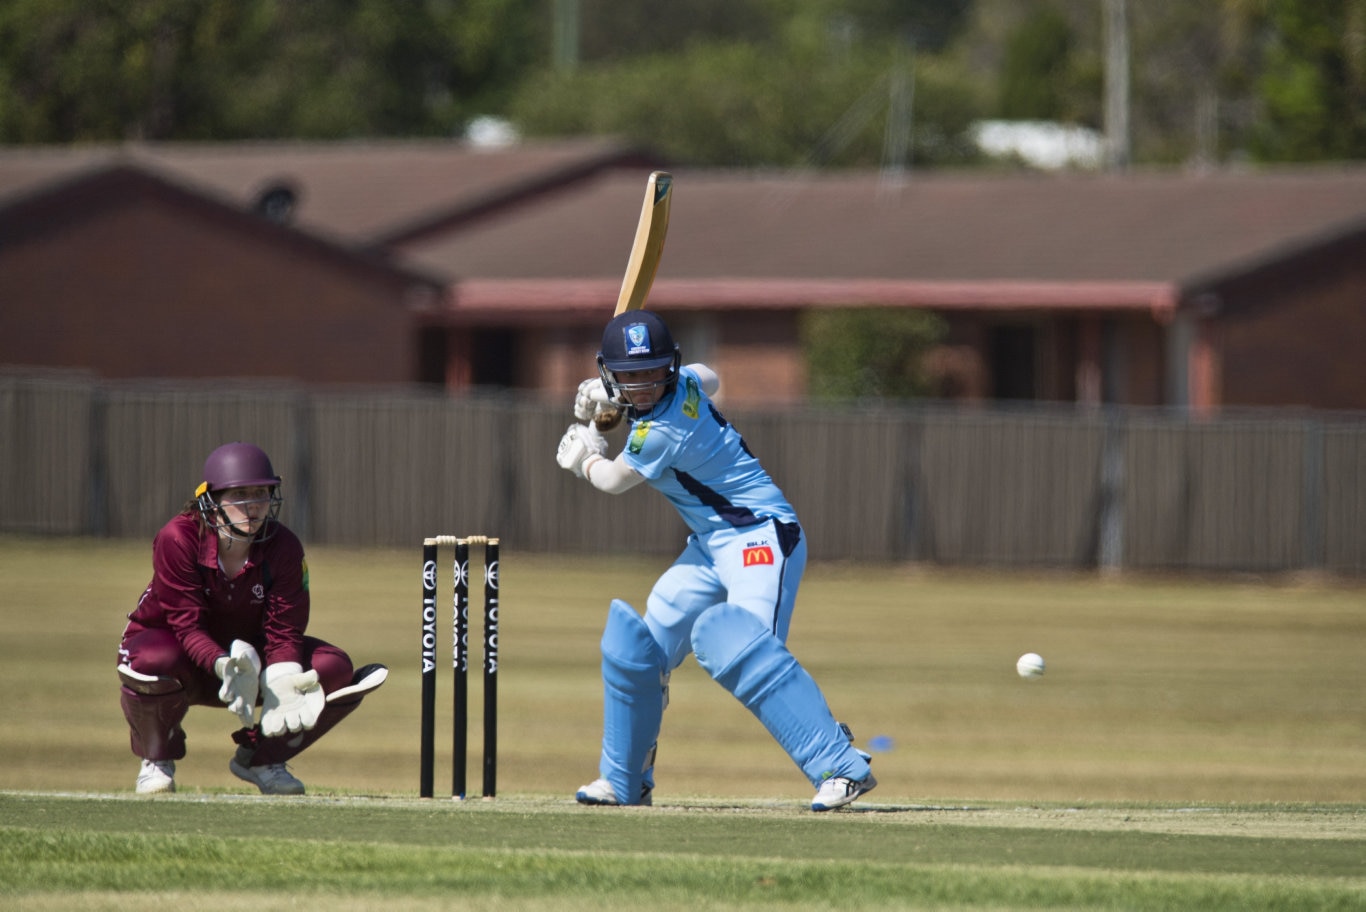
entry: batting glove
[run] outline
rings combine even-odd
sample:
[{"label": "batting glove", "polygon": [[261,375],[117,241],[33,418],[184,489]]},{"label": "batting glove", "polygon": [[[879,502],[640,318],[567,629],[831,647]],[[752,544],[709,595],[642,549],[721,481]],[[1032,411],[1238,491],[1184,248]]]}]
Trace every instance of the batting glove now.
[{"label": "batting glove", "polygon": [[604,455],[608,442],[590,425],[573,424],[569,426],[558,446],[556,458],[560,467],[572,472],[578,477],[584,477],[584,464],[591,457]]},{"label": "batting glove", "polygon": [[575,399],[574,412],[576,419],[582,422],[589,422],[602,407],[608,404],[609,399],[601,377],[584,380],[579,386]]},{"label": "batting glove", "polygon": [[264,693],[261,729],[263,735],[270,737],[312,729],[325,705],[325,698],[316,670],[303,671],[299,662],[281,662],[267,666],[261,678],[261,685]]},{"label": "batting glove", "polygon": [[244,726],[251,727],[255,722],[254,716],[259,689],[258,684],[262,666],[258,653],[251,644],[241,640],[235,640],[231,643],[229,655],[216,659],[214,670],[222,681],[218,696],[221,701],[226,704],[229,710],[238,716]]}]

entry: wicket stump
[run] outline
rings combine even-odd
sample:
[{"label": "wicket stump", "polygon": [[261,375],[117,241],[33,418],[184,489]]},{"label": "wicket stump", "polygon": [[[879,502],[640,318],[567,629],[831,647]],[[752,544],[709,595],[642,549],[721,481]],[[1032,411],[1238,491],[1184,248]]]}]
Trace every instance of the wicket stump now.
[{"label": "wicket stump", "polygon": [[437,573],[438,546],[454,546],[453,581],[452,666],[454,681],[453,706],[453,751],[452,798],[462,801],[466,796],[468,717],[469,549],[471,544],[484,546],[483,683],[483,799],[492,799],[496,792],[497,699],[499,582],[499,539],[495,537],[442,535],[423,539],[421,669],[422,674],[420,772],[420,798],[431,798],[434,793],[435,716],[437,683]]}]

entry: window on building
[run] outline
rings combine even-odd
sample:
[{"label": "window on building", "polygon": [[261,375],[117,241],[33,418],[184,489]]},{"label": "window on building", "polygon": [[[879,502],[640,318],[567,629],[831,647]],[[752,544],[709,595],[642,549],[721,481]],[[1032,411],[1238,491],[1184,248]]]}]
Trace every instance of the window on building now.
[{"label": "window on building", "polygon": [[1036,336],[1034,327],[1025,325],[1006,325],[992,328],[990,336],[990,364],[993,398],[1001,400],[1034,400],[1036,396]]}]

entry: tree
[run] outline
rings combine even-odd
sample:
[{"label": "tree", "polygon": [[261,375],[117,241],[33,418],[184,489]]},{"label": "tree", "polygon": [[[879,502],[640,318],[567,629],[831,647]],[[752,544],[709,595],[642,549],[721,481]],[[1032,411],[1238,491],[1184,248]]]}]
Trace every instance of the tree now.
[{"label": "tree", "polygon": [[[891,74],[902,61],[897,44],[868,45],[860,55],[843,55],[825,47],[755,45],[744,43],[696,43],[681,54],[648,56],[615,63],[581,67],[573,72],[543,72],[523,83],[507,112],[528,135],[612,134],[652,148],[681,163],[711,166],[876,166],[883,157]],[[924,165],[970,162],[976,151],[966,137],[968,126],[985,108],[958,71],[930,57],[916,58],[912,161]]]},{"label": "tree", "polygon": [[923,356],[946,336],[947,324],[939,315],[926,311],[884,308],[866,308],[835,311],[808,311],[802,317],[801,336],[808,372],[808,395],[812,400],[841,401],[868,399],[911,399],[926,396],[933,392],[922,367]]},{"label": "tree", "polygon": [[1252,147],[1259,158],[1274,161],[1301,161],[1359,159],[1366,157],[1366,3],[1361,0],[1324,0],[1310,4],[1281,1],[1268,3],[1270,32],[1266,63],[1258,83],[1265,114],[1256,131]]},{"label": "tree", "polygon": [[[898,71],[913,74],[911,162],[918,165],[969,164],[975,154],[963,127],[992,113],[1100,126],[1104,29],[1096,0],[616,0],[580,0],[583,34],[580,72],[551,73],[551,0],[5,0],[0,4],[0,143],[198,139],[456,136],[474,116],[512,114],[533,134],[600,132],[624,135],[681,162],[706,165],[874,165],[883,157],[887,89]],[[1136,162],[1299,161],[1366,158],[1366,0],[1145,0],[1129,3],[1132,56],[1132,150]]]},{"label": "tree", "polygon": [[278,0],[11,0],[0,6],[0,142],[26,142],[132,139],[326,138],[453,134],[473,115],[500,105],[503,93],[543,54],[535,0],[430,0],[400,3],[373,0],[321,3]]},{"label": "tree", "polygon": [[768,42],[781,27],[781,5],[759,0],[630,0],[626,2],[606,2],[602,0],[578,0],[581,14],[579,59],[592,65],[651,55],[680,53],[692,44],[724,40],[741,43]]},{"label": "tree", "polygon": [[1008,37],[998,78],[998,112],[1000,117],[1011,120],[1043,120],[1060,121],[1068,119],[1064,93],[1073,63],[1073,37],[1071,27],[1057,10],[1043,8],[1022,22]]}]

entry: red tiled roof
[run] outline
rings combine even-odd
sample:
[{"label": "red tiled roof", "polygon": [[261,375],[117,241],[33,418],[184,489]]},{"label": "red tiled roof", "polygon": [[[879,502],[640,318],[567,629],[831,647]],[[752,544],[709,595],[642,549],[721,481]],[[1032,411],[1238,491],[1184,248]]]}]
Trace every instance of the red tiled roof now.
[{"label": "red tiled roof", "polygon": [[[803,176],[791,173],[746,175],[676,170],[670,230],[659,275],[658,295],[679,281],[827,281],[1181,284],[1209,273],[1252,266],[1325,236],[1366,229],[1366,168],[1293,171],[1095,175],[912,174],[901,189],[887,189],[876,174]],[[609,171],[582,182],[557,198],[502,214],[405,248],[419,263],[467,282],[501,279],[610,279],[624,270],[644,185],[644,173]]]},{"label": "red tiled roof", "polygon": [[[1336,239],[1366,244],[1366,168],[1343,166],[1197,172],[1062,173],[912,172],[897,186],[874,172],[725,172],[676,169],[672,224],[651,303],[673,307],[769,307],[845,303],[1007,307],[1128,308],[1163,314],[1187,291],[1214,277],[1236,275]],[[451,279],[450,319],[501,319],[582,307],[596,316],[615,296],[635,230],[646,174],[659,163],[608,140],[576,140],[483,151],[446,141],[134,145],[0,150],[0,205],[37,186],[117,161],[129,161],[180,184],[245,208],[273,180],[291,180],[300,194],[298,225],[320,236],[343,237],[349,246],[381,245],[425,272]]]},{"label": "red tiled roof", "polygon": [[0,197],[115,163],[133,164],[249,207],[260,192],[275,183],[291,183],[299,195],[295,220],[300,226],[357,242],[368,242],[427,220],[477,208],[491,198],[527,187],[537,187],[563,173],[576,174],[618,163],[645,162],[641,155],[612,140],[586,139],[544,143],[529,143],[504,149],[484,150],[454,141],[368,141],[324,143],[282,142],[129,144],[58,147],[11,147],[0,150]]},{"label": "red tiled roof", "polygon": [[89,217],[96,209],[127,204],[128,200],[155,198],[175,207],[178,212],[215,220],[235,230],[267,235],[272,243],[289,245],[298,253],[329,258],[334,264],[377,272],[391,280],[422,287],[421,292],[414,288],[417,299],[429,302],[446,293],[444,279],[393,259],[385,251],[360,248],[305,230],[271,223],[237,206],[165,178],[160,172],[125,164],[113,163],[74,173],[67,179],[44,183],[31,193],[0,198],[0,246],[57,229],[80,217]]}]

